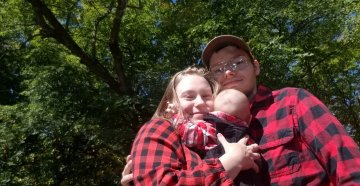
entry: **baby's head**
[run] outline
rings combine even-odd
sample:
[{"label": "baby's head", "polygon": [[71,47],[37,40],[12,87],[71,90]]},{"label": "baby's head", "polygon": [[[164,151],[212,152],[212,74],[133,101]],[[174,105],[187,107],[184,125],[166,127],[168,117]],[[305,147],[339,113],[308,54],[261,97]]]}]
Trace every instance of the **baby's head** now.
[{"label": "baby's head", "polygon": [[231,115],[233,115],[245,121],[250,122],[251,115],[250,110],[250,104],[248,99],[245,94],[235,89],[224,89],[219,92],[216,96],[214,102],[214,107],[215,111],[220,111],[225,112]]}]

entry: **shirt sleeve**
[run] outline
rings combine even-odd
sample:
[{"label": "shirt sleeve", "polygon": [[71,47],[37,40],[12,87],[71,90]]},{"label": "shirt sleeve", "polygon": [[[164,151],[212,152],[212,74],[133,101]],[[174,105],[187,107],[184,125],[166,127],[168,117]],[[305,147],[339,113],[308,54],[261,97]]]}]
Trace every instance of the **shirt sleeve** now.
[{"label": "shirt sleeve", "polygon": [[302,138],[306,143],[326,170],[330,176],[330,180],[336,185],[356,185],[360,184],[360,154],[359,147],[346,131],[339,121],[337,120],[323,103],[314,96],[305,90],[300,89],[297,95],[299,99],[297,112],[299,119],[299,130]]},{"label": "shirt sleeve", "polygon": [[216,159],[201,160],[198,155],[181,144],[181,140],[179,135],[175,129],[171,126],[170,122],[159,119],[154,119],[144,125],[140,130],[133,144],[132,151],[133,167],[134,181],[135,185],[214,185],[232,185],[232,180],[230,180],[220,161]]}]

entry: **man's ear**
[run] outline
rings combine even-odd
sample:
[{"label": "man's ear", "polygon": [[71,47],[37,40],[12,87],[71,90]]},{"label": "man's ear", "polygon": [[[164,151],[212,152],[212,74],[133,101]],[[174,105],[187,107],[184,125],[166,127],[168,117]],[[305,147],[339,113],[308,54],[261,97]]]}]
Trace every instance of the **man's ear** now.
[{"label": "man's ear", "polygon": [[253,62],[255,73],[257,76],[260,74],[260,64],[259,63],[255,58]]}]

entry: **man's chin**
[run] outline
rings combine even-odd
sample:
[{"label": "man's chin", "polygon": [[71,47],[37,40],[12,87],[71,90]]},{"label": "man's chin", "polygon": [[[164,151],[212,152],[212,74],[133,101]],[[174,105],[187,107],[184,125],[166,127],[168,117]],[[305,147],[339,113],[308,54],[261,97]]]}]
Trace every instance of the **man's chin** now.
[{"label": "man's chin", "polygon": [[234,83],[230,83],[225,85],[224,84],[223,89],[234,89],[238,90],[242,92],[242,88],[238,85],[240,84]]},{"label": "man's chin", "polygon": [[237,87],[242,84],[242,80],[232,79],[234,80],[232,80],[225,82],[224,81],[223,87],[227,88],[231,88],[238,89],[235,87]]}]

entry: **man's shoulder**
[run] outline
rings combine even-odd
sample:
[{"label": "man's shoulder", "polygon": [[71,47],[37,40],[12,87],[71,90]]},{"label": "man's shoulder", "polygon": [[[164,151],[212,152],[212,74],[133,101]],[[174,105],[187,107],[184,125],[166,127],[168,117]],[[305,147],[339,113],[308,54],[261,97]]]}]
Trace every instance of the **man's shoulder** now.
[{"label": "man's shoulder", "polygon": [[288,100],[286,101],[292,100],[296,102],[300,101],[306,98],[311,98],[311,100],[314,96],[307,90],[302,88],[294,87],[285,87],[277,90],[273,90],[272,92],[272,96],[275,102],[283,101]]},{"label": "man's shoulder", "polygon": [[264,107],[264,106],[275,103],[280,104],[284,103],[285,104],[295,104],[298,102],[305,101],[303,100],[313,101],[316,97],[308,91],[306,89],[294,87],[285,87],[280,89],[274,90],[271,89],[264,86],[259,86],[258,89],[257,97],[255,99],[258,104],[255,105],[259,106]]},{"label": "man's shoulder", "polygon": [[278,94],[286,92],[291,93],[295,93],[301,90],[305,90],[304,89],[296,87],[286,87],[279,89],[271,91],[274,93],[272,94],[276,93]]},{"label": "man's shoulder", "polygon": [[286,87],[279,89],[274,89],[267,87],[263,85],[260,85],[258,88],[257,94],[262,95],[260,96],[270,95],[268,94],[276,95],[285,93],[294,94],[300,91],[306,91],[306,90],[302,88],[292,87]]},{"label": "man's shoulder", "polygon": [[282,97],[287,96],[285,97],[292,96],[300,97],[311,94],[306,89],[295,87],[285,87],[277,90],[273,90],[272,92],[273,96],[278,96]]}]

